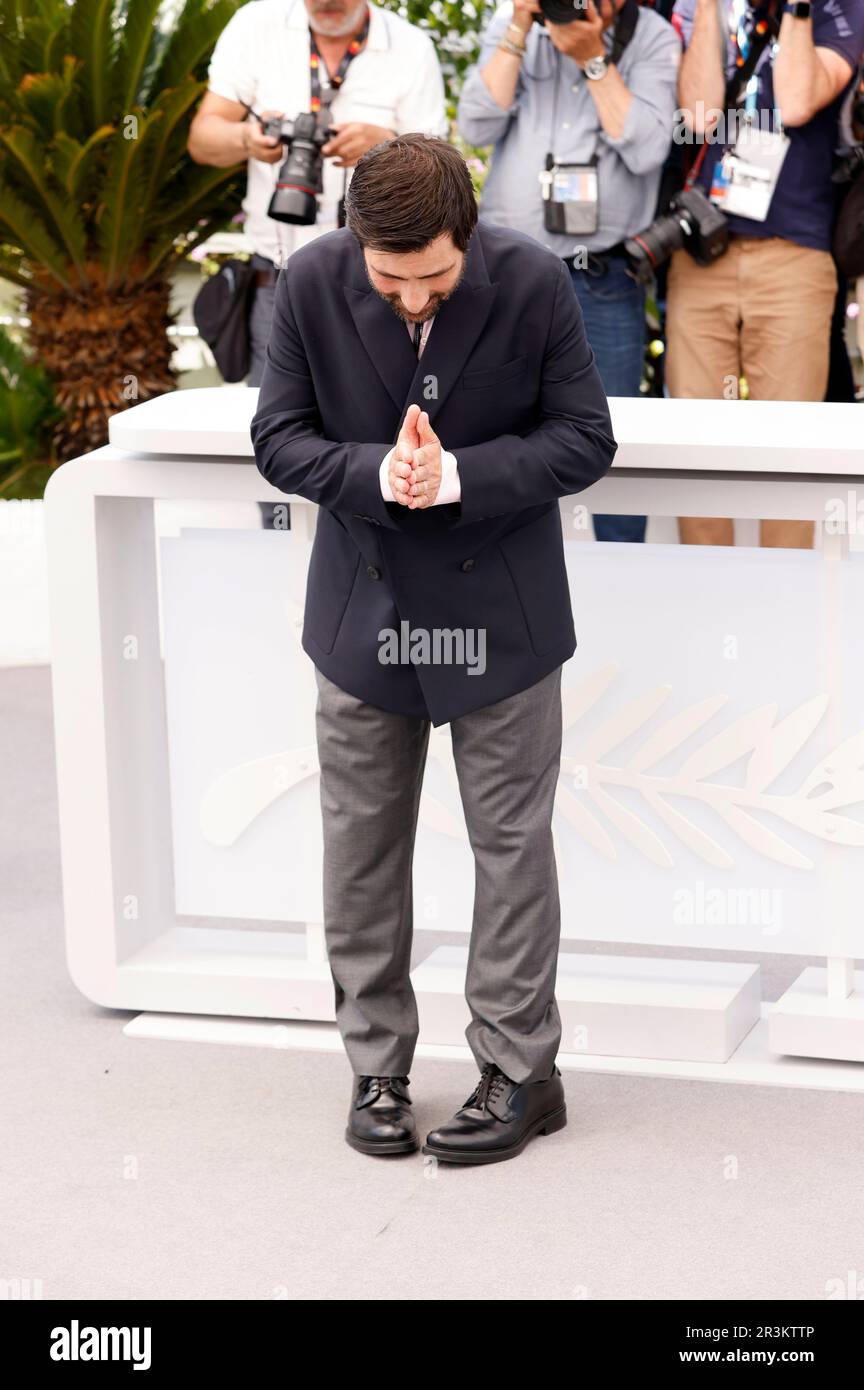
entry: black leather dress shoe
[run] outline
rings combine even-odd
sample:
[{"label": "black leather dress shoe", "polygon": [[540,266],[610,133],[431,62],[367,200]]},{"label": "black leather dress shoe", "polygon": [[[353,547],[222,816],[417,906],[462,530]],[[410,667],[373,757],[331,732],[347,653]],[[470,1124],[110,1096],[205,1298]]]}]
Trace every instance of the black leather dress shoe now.
[{"label": "black leather dress shoe", "polygon": [[551,1134],[563,1128],[567,1123],[565,1099],[560,1070],[555,1066],[547,1079],[535,1082],[517,1083],[507,1078],[496,1065],[488,1063],[483,1066],[479,1083],[452,1120],[428,1134],[422,1152],[448,1162],[470,1164],[498,1162],[519,1155],[534,1134]]},{"label": "black leather dress shoe", "polygon": [[345,1137],[350,1146],[365,1154],[393,1155],[415,1152],[419,1145],[409,1091],[409,1076],[398,1077],[361,1075],[356,1079]]}]

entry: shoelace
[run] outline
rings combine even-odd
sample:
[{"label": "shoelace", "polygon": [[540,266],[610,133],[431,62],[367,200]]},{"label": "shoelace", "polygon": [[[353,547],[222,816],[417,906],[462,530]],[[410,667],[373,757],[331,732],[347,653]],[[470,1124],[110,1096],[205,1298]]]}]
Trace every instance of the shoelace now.
[{"label": "shoelace", "polygon": [[361,1075],[359,1079],[360,1087],[364,1090],[374,1084],[374,1085],[380,1093],[384,1091],[392,1091],[392,1082],[397,1081],[409,1086],[409,1076],[403,1076],[399,1077],[381,1076]]},{"label": "shoelace", "polygon": [[475,1089],[466,1101],[463,1108],[474,1107],[482,1110],[488,1108],[488,1103],[498,1095],[505,1085],[509,1084],[509,1080],[495,1064],[487,1063],[482,1068],[480,1081]]}]

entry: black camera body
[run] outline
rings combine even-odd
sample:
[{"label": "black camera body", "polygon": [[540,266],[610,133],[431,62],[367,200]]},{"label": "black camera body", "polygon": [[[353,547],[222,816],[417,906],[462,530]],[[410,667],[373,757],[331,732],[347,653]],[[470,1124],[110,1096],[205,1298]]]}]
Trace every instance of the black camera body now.
[{"label": "black camera body", "polygon": [[841,185],[852,183],[859,177],[864,169],[864,146],[857,145],[853,147],[838,157],[832,175],[832,183]]},{"label": "black camera body", "polygon": [[322,147],[337,134],[332,128],[320,126],[317,115],[303,112],[292,121],[272,117],[261,122],[264,135],[281,141],[287,148],[287,155],[279,171],[276,187],[268,208],[268,214],[276,220],[294,225],[311,225],[316,222],[318,209],[317,198],[323,191],[323,164]]},{"label": "black camera body", "polygon": [[543,16],[536,16],[536,22],[541,23],[549,22],[562,25],[587,18],[585,0],[539,0]]},{"label": "black camera body", "polygon": [[625,248],[633,271],[643,283],[649,283],[656,268],[667,261],[675,250],[684,246],[699,264],[709,265],[727,251],[729,240],[729,230],[726,218],[709,200],[701,189],[696,186],[678,193],[671,199],[668,212],[660,216],[647,228],[625,241]]}]

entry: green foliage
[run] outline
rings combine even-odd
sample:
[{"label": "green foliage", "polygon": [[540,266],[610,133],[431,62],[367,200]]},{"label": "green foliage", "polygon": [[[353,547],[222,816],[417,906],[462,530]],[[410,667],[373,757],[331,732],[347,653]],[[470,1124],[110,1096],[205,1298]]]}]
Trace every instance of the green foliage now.
[{"label": "green foliage", "polygon": [[454,118],[462,83],[468,69],[476,60],[479,50],[481,33],[496,7],[495,0],[466,0],[462,3],[440,0],[425,3],[421,0],[377,0],[384,8],[394,11],[429,33],[435,44],[444,75],[447,91],[449,115]]},{"label": "green foliage", "polygon": [[5,329],[0,328],[0,499],[23,498],[41,495],[52,467],[49,437],[51,428],[60,415],[54,404],[52,385],[43,369],[28,361],[22,348]]},{"label": "green foliage", "polygon": [[164,0],[44,0],[23,5],[20,0],[0,0],[0,276],[32,289],[34,268],[45,271],[38,288],[58,287],[83,298],[93,277],[110,289],[133,285],[163,271],[234,216],[242,195],[244,166],[217,169],[194,164],[185,151],[189,117],[206,87],[207,66],[215,41],[242,0],[185,0],[167,21]]}]

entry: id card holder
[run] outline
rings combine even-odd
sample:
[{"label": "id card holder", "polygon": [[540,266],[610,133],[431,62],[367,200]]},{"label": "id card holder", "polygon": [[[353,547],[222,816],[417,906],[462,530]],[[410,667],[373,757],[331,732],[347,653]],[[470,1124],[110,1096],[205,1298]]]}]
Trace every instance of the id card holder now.
[{"label": "id card holder", "polygon": [[596,158],[587,164],[567,164],[555,162],[550,156],[540,179],[544,204],[544,225],[547,232],[582,235],[589,235],[597,231],[599,223],[599,190]]},{"label": "id card holder", "polygon": [[733,148],[725,153],[716,166],[709,196],[712,203],[725,213],[761,222],[766,220],[774,193],[789,146],[789,138],[782,130],[764,131],[748,121],[739,132]]}]

